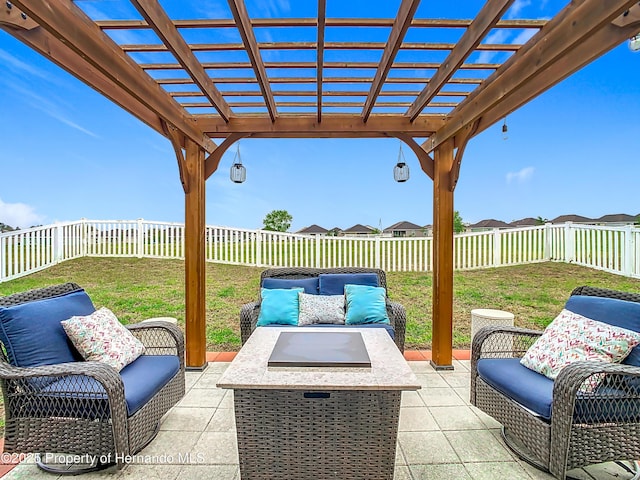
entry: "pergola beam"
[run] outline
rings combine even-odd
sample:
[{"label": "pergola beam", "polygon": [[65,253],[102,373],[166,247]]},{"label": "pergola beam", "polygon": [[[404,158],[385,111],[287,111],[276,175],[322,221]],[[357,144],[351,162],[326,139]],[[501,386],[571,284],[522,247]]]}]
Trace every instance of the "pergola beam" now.
[{"label": "pergola beam", "polygon": [[390,34],[388,40],[385,45],[384,50],[362,111],[362,118],[365,123],[370,115],[375,104],[378,95],[388,75],[390,69],[401,46],[407,31],[420,2],[420,0],[402,0]]},{"label": "pergola beam", "polygon": [[319,123],[315,114],[281,116],[273,122],[263,116],[235,116],[227,123],[215,116],[196,116],[196,125],[212,138],[226,137],[229,133],[241,133],[249,136],[267,138],[292,137],[303,138],[326,137],[366,137],[370,138],[394,136],[398,133],[407,133],[414,137],[427,137],[444,125],[444,119],[442,115],[432,116],[423,115],[414,122],[410,122],[408,118],[398,115],[372,115],[365,124],[360,115],[353,114],[349,115],[336,114],[323,116],[323,121]]},{"label": "pergola beam", "polygon": [[256,78],[265,101],[269,115],[272,121],[275,121],[278,115],[277,110],[271,89],[269,79],[261,57],[260,51],[246,7],[243,0],[228,0],[237,28],[243,41],[244,47],[255,72]]},{"label": "pergola beam", "polygon": [[[72,63],[67,66],[73,71],[82,71],[86,61],[105,78],[115,84],[161,118],[176,127],[200,146],[208,151],[212,151],[216,146],[196,128],[182,108],[128,56],[70,0],[12,0],[13,4],[32,18],[53,37],[73,50],[84,62],[79,62],[69,56],[68,60]],[[100,91],[99,86],[90,85]]]},{"label": "pergola beam", "polygon": [[[540,75],[520,85],[517,94],[502,101],[488,111],[479,120],[474,136],[485,130],[495,123],[581,68],[628,39],[640,31],[640,21],[636,23],[620,27],[613,24],[607,25],[577,46],[563,62],[558,62],[547,68],[544,75]],[[640,12],[640,5],[635,7]]]},{"label": "pergola beam", "polygon": [[224,120],[227,121],[232,114],[230,108],[200,63],[160,4],[154,0],[130,0],[158,36],[198,86]]},{"label": "pergola beam", "polygon": [[[328,18],[325,26],[334,27],[392,27],[395,19],[389,18]],[[316,18],[252,18],[250,24],[254,27],[317,27],[318,24]],[[173,22],[177,28],[232,28],[236,25],[232,19],[177,19]],[[471,23],[472,19],[412,19],[411,27],[436,28],[467,28]],[[143,29],[149,26],[145,20],[100,20],[95,23],[103,29]],[[507,19],[499,21],[496,27],[501,28],[540,28],[546,24],[548,20],[540,19]]]},{"label": "pergola beam", "polygon": [[322,110],[323,88],[323,83],[324,49],[325,28],[326,16],[326,0],[318,0],[317,39],[316,80],[317,102],[317,116],[318,122],[322,122]]},{"label": "pergola beam", "polygon": [[479,44],[482,40],[495,25],[510,6],[514,0],[489,0],[482,9],[445,60],[440,66],[430,81],[416,99],[408,110],[406,114],[413,121],[437,94]]},{"label": "pergola beam", "polygon": [[[538,80],[548,88],[556,84],[573,71],[569,65],[576,62],[571,59],[582,43],[587,42],[601,30],[606,28],[618,17],[637,4],[637,0],[612,0],[605,2],[594,0],[584,0],[578,4],[571,3],[534,36],[526,45],[508,60],[453,110],[447,119],[446,125],[422,145],[430,152],[446,141],[452,138],[465,127],[479,119],[500,104],[508,105],[504,102],[525,103],[520,101],[524,86],[531,83],[539,75],[544,74],[545,80]],[[551,77],[548,70],[554,66],[555,77]]]}]

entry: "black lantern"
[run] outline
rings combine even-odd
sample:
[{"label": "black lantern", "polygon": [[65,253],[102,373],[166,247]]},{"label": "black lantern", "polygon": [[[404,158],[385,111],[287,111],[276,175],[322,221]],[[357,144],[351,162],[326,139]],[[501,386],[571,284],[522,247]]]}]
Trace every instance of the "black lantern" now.
[{"label": "black lantern", "polygon": [[238,143],[233,165],[231,166],[230,173],[230,179],[235,183],[243,183],[246,179],[246,169],[242,163],[239,150],[239,143]]},{"label": "black lantern", "polygon": [[393,172],[394,180],[400,183],[405,182],[409,179],[410,174],[409,173],[409,168],[405,161],[404,156],[402,150],[402,143],[400,143],[400,147],[398,157],[398,161],[395,167]]}]

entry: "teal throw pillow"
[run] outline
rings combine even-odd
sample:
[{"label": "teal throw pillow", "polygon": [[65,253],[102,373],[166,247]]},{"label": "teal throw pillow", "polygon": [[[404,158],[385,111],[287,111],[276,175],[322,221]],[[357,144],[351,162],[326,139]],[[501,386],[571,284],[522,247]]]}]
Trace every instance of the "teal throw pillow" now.
[{"label": "teal throw pillow", "polygon": [[377,323],[386,324],[390,323],[387,313],[386,306],[386,292],[385,288],[362,285],[352,285],[348,284],[344,286],[347,306],[345,324],[350,325],[356,325]]},{"label": "teal throw pillow", "polygon": [[261,288],[261,306],[256,326],[279,325],[298,325],[299,302],[298,297],[298,292],[304,292],[304,288],[282,289],[271,289]]}]

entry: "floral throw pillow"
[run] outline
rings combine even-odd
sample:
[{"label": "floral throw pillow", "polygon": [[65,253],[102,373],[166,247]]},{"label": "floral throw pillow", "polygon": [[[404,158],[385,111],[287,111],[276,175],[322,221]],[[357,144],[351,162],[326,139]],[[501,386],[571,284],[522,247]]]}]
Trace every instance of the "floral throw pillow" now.
[{"label": "floral throw pillow", "polygon": [[66,334],[83,358],[88,361],[98,361],[111,365],[119,371],[140,356],[144,351],[144,345],[125,327],[120,323],[112,311],[104,307],[86,316],[74,316],[67,320],[61,322]]},{"label": "floral throw pillow", "polygon": [[299,294],[299,310],[298,325],[327,324],[345,324],[345,299],[344,295],[317,295],[302,293]]},{"label": "floral throw pillow", "polygon": [[[543,333],[527,351],[521,360],[521,364],[551,379],[555,379],[563,367],[573,362],[587,360],[592,360],[610,363],[617,363],[622,361],[640,341],[640,333],[593,320],[568,310],[564,309],[547,327]],[[588,392],[593,391],[598,386],[598,380],[594,378],[594,382],[586,383],[581,390]]]}]

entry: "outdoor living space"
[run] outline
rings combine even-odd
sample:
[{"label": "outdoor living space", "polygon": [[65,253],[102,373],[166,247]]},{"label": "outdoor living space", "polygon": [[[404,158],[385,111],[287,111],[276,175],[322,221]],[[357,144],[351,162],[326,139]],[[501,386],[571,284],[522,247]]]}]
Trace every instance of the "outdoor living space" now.
[{"label": "outdoor living space", "polygon": [[[403,392],[395,466],[395,480],[447,479],[552,479],[553,477],[520,460],[506,448],[500,437],[500,425],[469,404],[469,360],[454,360],[455,371],[435,371],[428,361],[408,361],[423,388],[416,392]],[[186,372],[187,393],[181,402],[170,411],[162,423],[159,434],[151,444],[132,458],[132,462],[120,472],[113,468],[100,472],[85,474],[77,478],[92,479],[167,480],[182,479],[240,480],[238,464],[232,392],[215,386],[229,362],[210,362],[204,372]],[[633,476],[616,464],[610,463],[569,472],[575,478],[589,480],[624,479]],[[49,480],[60,477],[38,470],[31,456],[3,477],[8,480],[23,478]],[[407,357],[416,358],[427,352],[407,351]],[[457,356],[464,358],[466,352],[457,352]]]}]

